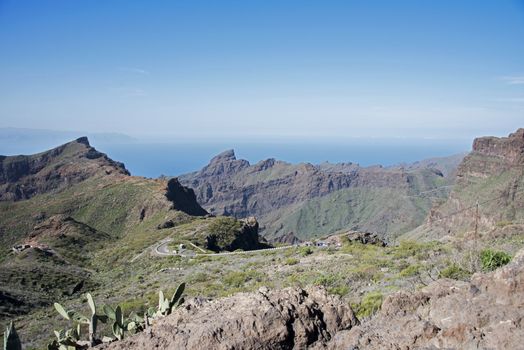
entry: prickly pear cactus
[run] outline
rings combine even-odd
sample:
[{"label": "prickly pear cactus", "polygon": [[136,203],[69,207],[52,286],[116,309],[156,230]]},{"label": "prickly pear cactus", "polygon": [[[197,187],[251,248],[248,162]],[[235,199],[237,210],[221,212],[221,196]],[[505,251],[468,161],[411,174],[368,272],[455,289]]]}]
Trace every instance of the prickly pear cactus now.
[{"label": "prickly pear cactus", "polygon": [[11,322],[4,333],[4,350],[21,350],[22,348],[20,339],[17,333],[14,325],[13,322]]}]

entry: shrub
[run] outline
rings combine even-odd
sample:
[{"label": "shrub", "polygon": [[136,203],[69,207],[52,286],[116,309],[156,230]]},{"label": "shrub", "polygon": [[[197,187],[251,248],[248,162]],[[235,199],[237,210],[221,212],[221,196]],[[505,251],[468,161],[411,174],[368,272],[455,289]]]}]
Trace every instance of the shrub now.
[{"label": "shrub", "polygon": [[406,258],[413,257],[420,261],[428,259],[431,255],[440,253],[445,250],[441,243],[435,241],[431,242],[423,243],[418,242],[409,240],[401,241],[399,245],[393,249],[393,255],[397,258]]},{"label": "shrub", "polygon": [[342,297],[348,294],[350,290],[348,286],[344,285],[340,285],[338,286],[332,287],[328,289],[328,291],[330,294],[334,294],[338,295]]},{"label": "shrub", "polygon": [[370,281],[375,282],[383,278],[383,274],[376,265],[365,263],[367,264],[358,264],[354,266],[346,271],[348,275],[348,279],[352,281],[364,281],[368,282]]},{"label": "shrub", "polygon": [[480,252],[480,256],[482,268],[485,271],[492,271],[498,268],[507,264],[511,261],[511,256],[505,252],[499,251],[495,251],[490,249],[486,249]]},{"label": "shrub", "polygon": [[382,305],[383,297],[382,293],[378,292],[370,292],[363,297],[360,303],[354,307],[356,311],[356,316],[359,318],[368,317],[372,315],[378,311]]},{"label": "shrub", "polygon": [[303,256],[311,255],[313,252],[313,250],[309,247],[301,247],[300,250],[300,254]]},{"label": "shrub", "polygon": [[138,314],[142,314],[148,309],[146,308],[144,300],[143,300],[139,298],[135,298],[133,299],[129,299],[124,301],[120,304],[121,308],[124,313],[129,313],[132,311],[136,312]]},{"label": "shrub", "polygon": [[328,274],[317,277],[313,282],[313,285],[321,285],[325,287],[330,294],[336,294],[340,296],[346,296],[349,292],[349,288],[345,279],[340,275]]},{"label": "shrub", "polygon": [[462,268],[458,265],[454,263],[453,263],[441,271],[440,270],[439,277],[442,278],[448,278],[458,280],[467,280],[471,276],[470,272]]},{"label": "shrub", "polygon": [[246,271],[232,271],[226,274],[223,278],[223,283],[230,287],[236,288],[240,288],[252,280],[259,282],[262,280],[262,274],[257,271],[253,270]]},{"label": "shrub", "polygon": [[315,279],[313,283],[315,285],[321,285],[325,287],[331,287],[336,285],[339,280],[336,275],[326,274],[328,275],[323,275]]},{"label": "shrub", "polygon": [[397,258],[403,258],[412,257],[416,255],[422,248],[423,244],[413,241],[408,240],[404,240],[400,242],[400,243],[394,250],[394,256]]},{"label": "shrub", "polygon": [[284,263],[287,265],[295,265],[299,263],[299,260],[295,258],[291,257],[290,257],[286,259]]},{"label": "shrub", "polygon": [[194,274],[189,278],[190,283],[202,283],[211,280],[210,276],[208,276],[208,274],[204,272],[198,272]]},{"label": "shrub", "polygon": [[370,244],[365,244],[358,242],[350,242],[352,243],[347,243],[342,247],[342,252],[353,255],[356,259],[363,260],[376,260],[378,254],[385,252],[383,248],[376,245]]},{"label": "shrub", "polygon": [[420,265],[416,264],[414,265],[410,265],[400,271],[399,276],[402,277],[408,277],[415,276],[419,271],[421,267]]}]

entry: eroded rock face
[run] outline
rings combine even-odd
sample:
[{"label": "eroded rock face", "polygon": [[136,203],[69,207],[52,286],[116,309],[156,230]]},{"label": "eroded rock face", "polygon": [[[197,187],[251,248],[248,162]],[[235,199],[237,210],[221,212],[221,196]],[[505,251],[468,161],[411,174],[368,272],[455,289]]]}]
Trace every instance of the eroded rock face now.
[{"label": "eroded rock face", "polygon": [[492,156],[501,158],[513,164],[520,164],[524,163],[524,128],[520,128],[515,133],[511,133],[508,137],[497,138],[499,137],[483,137],[475,139],[473,145],[473,151],[485,155]]},{"label": "eroded rock face", "polygon": [[474,139],[472,152],[464,158],[458,169],[457,176],[457,184],[460,186],[469,184],[477,178],[482,179],[499,175],[504,172],[516,168],[524,168],[524,129],[518,129],[515,133],[511,133],[508,137],[482,137]]},{"label": "eroded rock face", "polygon": [[349,329],[359,323],[349,307],[337,297],[328,295],[323,288],[312,288],[307,290],[292,288],[276,291],[270,291],[262,287],[257,293],[239,293],[231,297],[212,301],[193,300],[186,302],[185,306],[153,325],[151,334],[144,332],[123,341],[102,346],[103,349],[185,349],[291,349],[322,348],[339,330]]},{"label": "eroded rock face", "polygon": [[173,202],[173,209],[179,210],[193,216],[203,216],[209,214],[197,203],[196,198],[194,191],[190,188],[185,187],[180,184],[177,178],[173,178],[168,181],[167,185],[166,194],[166,198],[172,202]]},{"label": "eroded rock face", "polygon": [[[330,233],[348,226],[354,229],[373,230],[383,235],[393,228],[382,224],[387,220],[403,222],[414,222],[413,227],[421,223],[424,216],[418,217],[417,211],[409,209],[402,213],[395,213],[393,218],[379,217],[379,215],[370,215],[350,225],[348,222],[353,220],[355,215],[348,209],[332,209],[341,203],[350,203],[349,207],[360,201],[373,200],[381,190],[407,193],[433,189],[435,183],[442,182],[442,173],[422,166],[407,171],[403,168],[362,167],[357,164],[332,164],[326,163],[316,166],[308,163],[292,164],[270,158],[251,165],[248,161],[236,158],[232,149],[215,156],[209,164],[199,171],[179,176],[180,183],[194,189],[198,202],[212,214],[239,217],[256,216],[260,222],[263,235],[275,241],[293,241],[292,236],[305,241],[311,237],[305,231]],[[327,232],[322,219],[311,219],[306,230],[298,224],[291,224],[286,221],[288,217],[304,208],[304,215],[307,215],[307,206],[316,200],[341,190],[356,189],[353,193],[342,195],[343,199],[335,203],[328,202],[327,209],[336,213],[343,211],[348,213],[339,226]]]},{"label": "eroded rock face", "polygon": [[474,275],[471,282],[463,282],[446,279],[438,280],[422,290],[414,292],[398,292],[387,297],[378,316],[350,330],[339,332],[329,344],[328,349],[513,349],[520,349],[524,343],[524,250],[520,250],[510,264],[491,273]]},{"label": "eroded rock face", "polygon": [[[458,168],[454,187],[445,203],[431,209],[425,224],[416,229],[409,234],[409,238],[416,239],[426,238],[435,239],[447,236],[452,237],[458,233],[468,232],[473,233],[475,225],[479,233],[486,233],[496,229],[499,223],[519,223],[524,219],[524,129],[519,129],[507,137],[481,137],[474,140],[473,149],[463,160]],[[478,204],[478,219],[477,216],[477,202]]]}]

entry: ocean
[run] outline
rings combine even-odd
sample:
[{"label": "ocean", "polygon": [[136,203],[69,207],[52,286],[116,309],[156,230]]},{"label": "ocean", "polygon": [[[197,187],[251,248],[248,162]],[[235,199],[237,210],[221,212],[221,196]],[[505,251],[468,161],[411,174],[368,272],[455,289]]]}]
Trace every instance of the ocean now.
[{"label": "ocean", "polygon": [[293,163],[307,162],[317,164],[326,161],[334,163],[339,162],[348,162],[357,163],[363,166],[378,165],[388,166],[403,163],[409,163],[427,158],[447,156],[469,151],[471,146],[471,141],[413,140],[380,140],[364,139],[340,143],[293,142],[287,143],[258,143],[236,142],[202,143],[164,143],[160,144],[148,143],[114,144],[94,145],[98,149],[108,154],[111,158],[123,162],[133,175],[149,177],[157,177],[161,175],[174,176],[198,170],[207,164],[211,158],[223,151],[234,148],[237,159],[246,159],[252,164],[268,158],[273,158]]},{"label": "ocean", "polygon": [[[388,166],[403,163],[409,163],[427,158],[447,156],[469,151],[472,142],[467,140],[415,139],[362,139],[356,138],[343,141],[302,141],[256,142],[240,141],[194,142],[186,141],[161,143],[138,141],[124,143],[104,142],[95,138],[90,138],[91,145],[103,152],[113,159],[124,163],[133,175],[155,178],[163,175],[174,176],[198,170],[207,164],[212,157],[228,149],[234,149],[238,159],[245,159],[253,164],[261,160],[272,158],[293,163],[307,162],[315,164],[327,161],[334,163],[339,162],[348,162],[357,163],[363,166],[378,165]],[[70,136],[58,138],[54,136],[48,139],[34,137],[17,139],[0,138],[0,155],[32,154],[48,150],[74,138]]]}]

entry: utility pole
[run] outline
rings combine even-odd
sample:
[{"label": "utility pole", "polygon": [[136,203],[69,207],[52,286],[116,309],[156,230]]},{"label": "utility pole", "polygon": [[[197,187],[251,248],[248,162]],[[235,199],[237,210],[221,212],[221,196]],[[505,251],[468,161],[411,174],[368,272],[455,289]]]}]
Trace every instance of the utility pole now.
[{"label": "utility pole", "polygon": [[479,211],[479,203],[477,199],[476,204],[475,222],[474,237],[477,238],[478,238],[478,229]]}]

